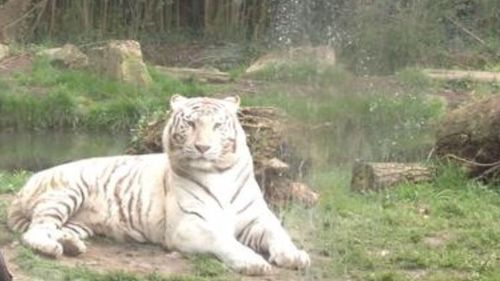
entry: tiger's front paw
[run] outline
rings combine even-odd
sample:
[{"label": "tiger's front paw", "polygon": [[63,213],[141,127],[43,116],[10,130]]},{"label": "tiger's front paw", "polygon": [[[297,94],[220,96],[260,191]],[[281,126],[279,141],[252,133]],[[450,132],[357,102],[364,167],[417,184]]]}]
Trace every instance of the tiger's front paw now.
[{"label": "tiger's front paw", "polygon": [[245,275],[266,275],[272,273],[272,266],[265,260],[261,257],[257,256],[250,259],[246,259],[238,262],[233,265],[233,269],[238,272]]},{"label": "tiger's front paw", "polygon": [[301,250],[293,249],[287,250],[289,251],[282,250],[280,251],[275,250],[271,250],[270,261],[274,263],[278,266],[287,268],[296,269],[304,269],[310,267],[310,260],[309,256],[305,251]]},{"label": "tiger's front paw", "polygon": [[38,229],[29,229],[22,237],[22,242],[27,246],[31,248],[37,252],[50,257],[55,258],[62,256],[63,252],[63,247],[55,238],[55,234],[48,230]]},{"label": "tiger's front paw", "polygon": [[58,238],[58,242],[63,246],[63,252],[65,255],[72,256],[77,256],[81,254],[86,252],[86,247],[83,241],[73,235],[71,235],[67,233],[63,233],[59,239]]}]

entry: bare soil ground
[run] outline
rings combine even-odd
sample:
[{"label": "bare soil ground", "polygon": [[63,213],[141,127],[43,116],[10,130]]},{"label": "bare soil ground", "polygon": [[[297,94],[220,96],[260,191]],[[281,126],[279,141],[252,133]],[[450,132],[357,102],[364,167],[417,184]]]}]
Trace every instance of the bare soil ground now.
[{"label": "bare soil ground", "polygon": [[20,72],[27,72],[31,71],[33,60],[32,56],[28,54],[20,54],[22,55],[17,55],[8,57],[0,61],[0,76],[6,76],[13,73]]}]

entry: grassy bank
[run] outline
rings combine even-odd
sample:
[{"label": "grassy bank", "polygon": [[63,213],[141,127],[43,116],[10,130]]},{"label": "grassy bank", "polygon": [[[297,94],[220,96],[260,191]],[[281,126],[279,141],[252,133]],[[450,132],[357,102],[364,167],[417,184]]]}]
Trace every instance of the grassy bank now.
[{"label": "grassy bank", "polygon": [[188,96],[202,93],[201,86],[194,83],[186,83],[164,76],[150,69],[153,79],[153,85],[147,89],[113,81],[87,72],[72,70],[61,70],[51,66],[48,61],[39,58],[34,61],[31,71],[16,73],[10,77],[0,77],[0,84],[3,89],[0,93],[0,128],[4,129],[8,128],[19,130],[63,129],[125,131],[132,127],[142,115],[147,115],[149,111],[164,110],[168,104],[168,98],[176,92]]}]

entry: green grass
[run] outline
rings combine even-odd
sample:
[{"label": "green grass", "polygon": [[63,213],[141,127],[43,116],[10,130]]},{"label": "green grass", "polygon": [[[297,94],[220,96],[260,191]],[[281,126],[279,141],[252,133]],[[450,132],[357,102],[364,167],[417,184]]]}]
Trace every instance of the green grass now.
[{"label": "green grass", "polygon": [[23,185],[30,173],[25,171],[9,172],[0,171],[0,194],[10,193],[14,193],[18,191]]},{"label": "green grass", "polygon": [[[438,165],[438,175],[433,182],[418,185],[406,184],[377,193],[360,194],[349,190],[350,171],[344,167],[334,167],[327,170],[317,170],[308,177],[308,182],[322,194],[319,205],[306,211],[298,206],[291,206],[279,212],[297,244],[305,247],[313,255],[313,266],[308,272],[292,273],[304,280],[419,280],[429,281],[448,280],[500,280],[500,198],[498,189],[467,181],[461,170],[453,166]],[[26,274],[46,280],[166,280],[204,280],[209,281],[238,279],[213,258],[205,256],[194,256],[189,259],[193,269],[189,274],[180,276],[164,276],[154,273],[144,276],[121,272],[96,273],[90,268],[61,266],[58,262],[35,255],[29,250],[21,247],[18,251],[16,262]],[[21,173],[1,173],[1,185],[13,186],[6,191],[11,193],[28,175]],[[12,237],[4,237],[4,242],[12,241]],[[0,212],[2,225],[6,216]],[[0,211],[5,211],[5,202],[0,207]],[[440,243],[432,244],[432,238]]]},{"label": "green grass", "polygon": [[[311,184],[319,189],[322,195],[320,205],[314,210],[306,212],[299,208],[291,211],[285,221],[289,219],[288,227],[300,229],[299,240],[321,257],[321,263],[312,269],[311,276],[329,276],[329,280],[412,280],[411,276],[420,272],[425,272],[424,276],[416,280],[500,280],[500,247],[500,193],[476,183],[468,182],[456,167],[441,167],[437,177],[433,183],[415,185],[405,184],[394,189],[378,193],[364,194],[355,193],[349,190],[349,171],[338,169],[317,173],[311,177]],[[428,240],[433,239],[441,239],[439,245],[433,247]]]},{"label": "green grass", "polygon": [[13,78],[0,80],[0,86],[4,89],[0,94],[0,128],[25,129],[29,130],[52,129],[80,129],[118,131],[125,131],[131,128],[141,116],[155,110],[165,110],[168,106],[168,98],[176,92],[187,96],[198,95],[204,92],[202,86],[189,82],[185,83],[168,77],[150,69],[154,84],[148,88],[143,88],[114,81],[87,72],[74,70],[62,70],[52,67],[48,61],[42,58],[36,58],[31,72],[15,74]]}]

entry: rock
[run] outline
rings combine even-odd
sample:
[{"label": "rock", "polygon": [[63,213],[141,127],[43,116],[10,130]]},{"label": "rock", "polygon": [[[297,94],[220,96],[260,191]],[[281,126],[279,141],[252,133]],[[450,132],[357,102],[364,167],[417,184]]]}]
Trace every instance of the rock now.
[{"label": "rock", "polygon": [[108,42],[105,46],[91,49],[89,53],[91,69],[95,70],[96,72],[116,80],[141,86],[148,86],[152,83],[152,79],[143,60],[143,57],[140,45],[137,41],[129,40],[113,40]]},{"label": "rock", "polygon": [[10,55],[10,50],[8,46],[6,45],[0,44],[0,61]]},{"label": "rock", "polygon": [[336,63],[336,58],[334,50],[328,46],[322,46],[312,47],[298,47],[285,50],[274,51],[263,56],[256,60],[251,66],[246,69],[245,73],[249,74],[257,72],[272,66],[288,64],[291,62],[303,62],[312,63],[320,67],[333,67]]},{"label": "rock", "polygon": [[55,48],[43,50],[37,53],[38,56],[43,56],[47,58],[53,66],[54,65],[63,68],[78,69],[82,69],[88,66],[88,57],[75,46],[71,44],[67,44],[60,48]]}]

